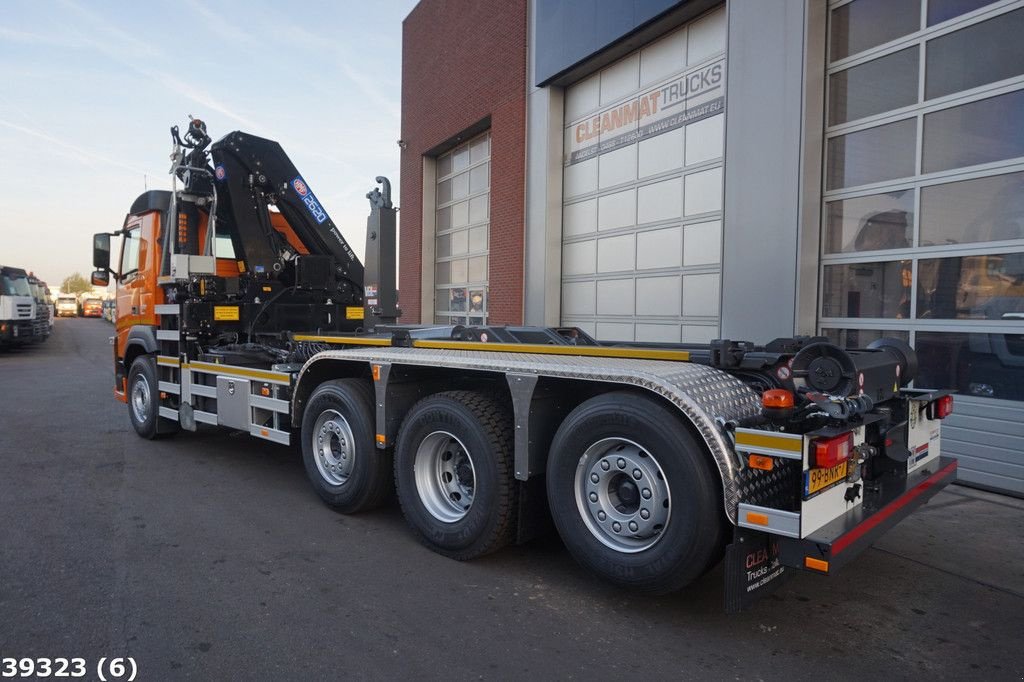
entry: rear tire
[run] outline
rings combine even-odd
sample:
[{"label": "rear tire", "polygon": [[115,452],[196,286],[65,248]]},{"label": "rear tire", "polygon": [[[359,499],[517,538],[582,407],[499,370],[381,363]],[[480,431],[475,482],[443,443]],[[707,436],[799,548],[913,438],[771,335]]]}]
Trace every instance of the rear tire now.
[{"label": "rear tire", "polygon": [[552,443],[547,466],[548,499],[554,522],[568,550],[580,564],[608,581],[643,592],[662,594],[680,589],[701,575],[720,558],[725,523],[721,498],[721,486],[705,448],[692,435],[677,412],[657,399],[627,392],[614,392],[591,398],[572,411],[558,429]]},{"label": "rear tire", "polygon": [[468,391],[452,391],[425,398],[412,407],[405,419],[397,438],[395,458],[396,488],[405,518],[422,543],[438,553],[459,560],[467,560],[498,550],[512,539],[515,486],[513,471],[513,437],[511,416],[500,403],[482,394]]},{"label": "rear tire", "polygon": [[159,416],[159,392],[155,359],[150,355],[141,355],[134,360],[129,371],[127,400],[130,420],[135,430],[140,437],[150,440],[172,435],[180,429],[177,422]]},{"label": "rear tire", "polygon": [[311,484],[323,501],[337,511],[348,514],[369,510],[379,506],[385,501],[390,491],[391,458],[388,453],[375,447],[374,389],[367,380],[350,378],[324,382],[311,395],[302,419],[301,440],[304,465]]}]

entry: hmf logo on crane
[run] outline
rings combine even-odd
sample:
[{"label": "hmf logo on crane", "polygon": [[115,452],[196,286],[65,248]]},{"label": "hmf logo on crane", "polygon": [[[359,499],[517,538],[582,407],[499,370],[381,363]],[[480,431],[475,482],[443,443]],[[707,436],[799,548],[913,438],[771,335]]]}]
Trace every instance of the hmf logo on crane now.
[{"label": "hmf logo on crane", "polygon": [[328,217],[325,211],[319,203],[315,196],[301,177],[296,177],[291,183],[293,188],[317,223],[321,224],[326,221]]}]

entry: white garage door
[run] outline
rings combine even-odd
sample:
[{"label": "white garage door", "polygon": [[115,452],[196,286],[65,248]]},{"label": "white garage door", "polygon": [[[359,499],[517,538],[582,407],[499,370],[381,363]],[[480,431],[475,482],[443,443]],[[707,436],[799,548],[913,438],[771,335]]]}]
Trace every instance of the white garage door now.
[{"label": "white garage door", "polygon": [[567,89],[565,109],[565,150],[563,188],[562,323],[582,328],[604,340],[702,342],[718,337],[719,327],[724,136],[726,17],[723,7],[700,18]]}]

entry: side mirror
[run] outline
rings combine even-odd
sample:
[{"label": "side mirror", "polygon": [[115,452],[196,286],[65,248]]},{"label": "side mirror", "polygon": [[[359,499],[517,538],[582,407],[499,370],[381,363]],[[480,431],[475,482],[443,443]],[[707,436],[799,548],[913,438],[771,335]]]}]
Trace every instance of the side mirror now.
[{"label": "side mirror", "polygon": [[108,271],[110,268],[110,235],[107,233],[98,233],[93,235],[93,266],[99,270]]},{"label": "side mirror", "polygon": [[95,270],[91,276],[91,283],[93,286],[106,287],[109,283],[109,270]]}]

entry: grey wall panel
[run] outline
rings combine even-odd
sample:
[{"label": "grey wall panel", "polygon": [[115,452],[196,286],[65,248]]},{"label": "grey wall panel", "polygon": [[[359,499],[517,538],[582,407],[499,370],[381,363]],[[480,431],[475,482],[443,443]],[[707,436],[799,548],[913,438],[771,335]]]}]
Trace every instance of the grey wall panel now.
[{"label": "grey wall panel", "polygon": [[944,454],[957,457],[960,463],[959,480],[965,483],[1024,497],[1024,403],[987,399],[957,395],[954,402],[955,413],[942,422],[942,446]]},{"label": "grey wall panel", "polygon": [[684,4],[684,0],[616,0],[612,2],[605,0],[534,0],[536,17],[533,39],[535,58],[535,83],[540,84],[581,62],[678,5]]},{"label": "grey wall panel", "polygon": [[796,328],[796,295],[801,157],[805,0],[777,0],[773,2],[728,2],[728,23],[727,82],[722,327],[722,337],[764,342],[778,336],[791,336]]}]

